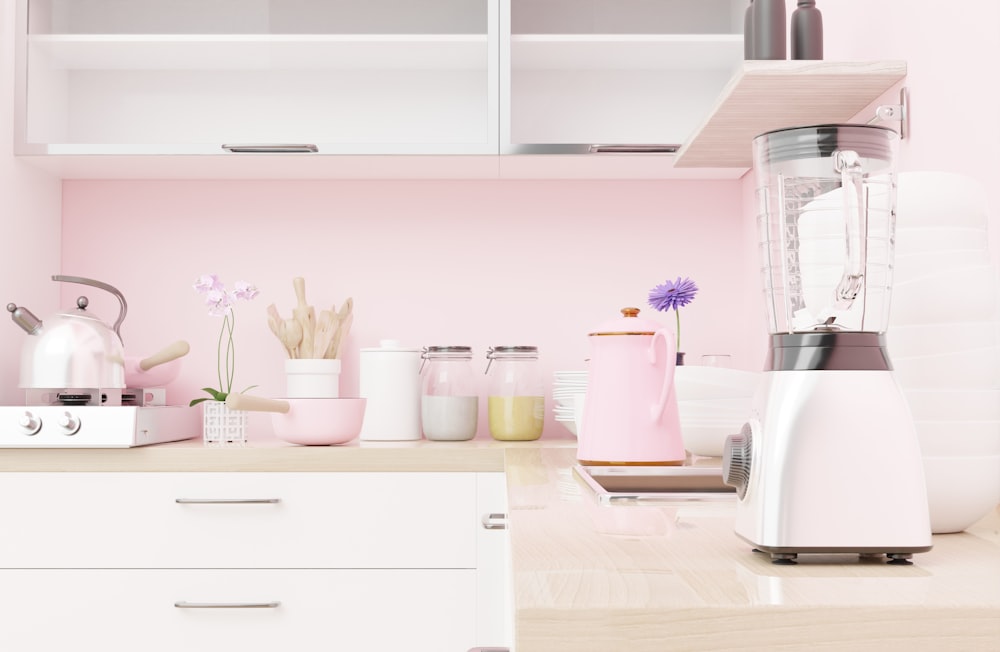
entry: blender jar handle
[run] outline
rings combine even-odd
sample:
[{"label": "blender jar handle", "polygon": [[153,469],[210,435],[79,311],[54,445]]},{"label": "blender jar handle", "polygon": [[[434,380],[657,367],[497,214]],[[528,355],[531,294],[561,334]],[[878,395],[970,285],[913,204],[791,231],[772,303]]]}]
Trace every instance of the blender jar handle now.
[{"label": "blender jar handle", "polygon": [[847,150],[834,151],[833,159],[836,171],[840,173],[844,195],[843,205],[845,221],[847,258],[844,273],[836,288],[835,305],[837,309],[849,309],[864,286],[867,256],[867,226],[868,211],[866,193],[863,181],[864,173],[859,155],[855,151]]},{"label": "blender jar handle", "polygon": [[673,380],[676,364],[676,347],[672,335],[663,328],[654,332],[649,348],[649,360],[651,365],[655,365],[657,361],[656,350],[657,338],[662,337],[666,345],[667,352],[666,357],[666,366],[662,385],[658,401],[655,405],[651,406],[651,420],[655,423],[661,418],[664,412],[673,387]]}]

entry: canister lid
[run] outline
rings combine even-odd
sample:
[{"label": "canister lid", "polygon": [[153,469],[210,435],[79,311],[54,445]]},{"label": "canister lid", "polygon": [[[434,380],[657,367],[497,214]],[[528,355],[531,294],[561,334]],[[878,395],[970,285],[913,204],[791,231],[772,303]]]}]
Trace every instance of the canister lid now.
[{"label": "canister lid", "polygon": [[360,352],[404,353],[420,353],[422,349],[410,347],[403,347],[398,339],[383,339],[379,341],[380,347],[361,348]]},{"label": "canister lid", "polygon": [[638,318],[640,309],[633,307],[627,307],[620,310],[623,317],[604,322],[598,326],[596,330],[587,335],[592,336],[629,335],[646,335],[651,336],[658,330],[662,328],[661,324]]},{"label": "canister lid", "polygon": [[487,358],[492,359],[498,357],[537,357],[538,353],[538,346],[516,346],[503,345],[499,346],[492,346],[487,349]]},{"label": "canister lid", "polygon": [[442,357],[467,358],[471,358],[472,354],[472,350],[470,346],[430,346],[424,347],[422,354],[423,358]]}]

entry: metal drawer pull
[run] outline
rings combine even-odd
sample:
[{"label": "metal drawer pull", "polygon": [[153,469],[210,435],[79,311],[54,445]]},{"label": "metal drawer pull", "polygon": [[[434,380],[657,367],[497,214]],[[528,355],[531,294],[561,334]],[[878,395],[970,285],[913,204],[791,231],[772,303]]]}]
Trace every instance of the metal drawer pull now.
[{"label": "metal drawer pull", "polygon": [[504,513],[490,513],[482,517],[482,526],[488,530],[502,530],[507,528],[506,517],[508,516]]},{"label": "metal drawer pull", "polygon": [[275,504],[280,502],[280,498],[239,499],[231,499],[227,498],[213,499],[183,498],[178,498],[174,501],[179,504]]},{"label": "metal drawer pull", "polygon": [[188,609],[271,609],[276,608],[280,605],[280,601],[266,602],[228,603],[205,603],[181,601],[174,602],[175,608]]},{"label": "metal drawer pull", "polygon": [[314,153],[318,152],[318,147],[313,144],[223,144],[222,148],[227,151],[234,153]]},{"label": "metal drawer pull", "polygon": [[468,652],[510,652],[510,648],[506,647],[475,647],[469,649]]}]

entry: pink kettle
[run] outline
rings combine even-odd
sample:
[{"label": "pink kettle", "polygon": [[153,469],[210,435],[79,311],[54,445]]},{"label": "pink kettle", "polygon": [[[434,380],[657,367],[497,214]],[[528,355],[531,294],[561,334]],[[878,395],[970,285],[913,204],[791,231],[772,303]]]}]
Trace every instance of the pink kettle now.
[{"label": "pink kettle", "polygon": [[656,323],[638,319],[639,308],[623,308],[623,317],[603,324],[594,332],[589,333],[592,345],[589,378],[580,428],[577,458],[581,463],[607,465],[682,465],[685,457],[675,390],[673,381],[676,363],[676,347],[673,334]]}]

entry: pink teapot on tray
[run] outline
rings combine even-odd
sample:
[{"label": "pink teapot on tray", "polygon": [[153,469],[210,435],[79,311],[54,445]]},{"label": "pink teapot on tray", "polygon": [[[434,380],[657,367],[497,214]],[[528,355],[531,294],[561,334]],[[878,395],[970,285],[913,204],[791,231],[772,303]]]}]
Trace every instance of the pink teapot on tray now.
[{"label": "pink teapot on tray", "polygon": [[676,347],[673,334],[658,324],[638,318],[639,308],[622,308],[623,317],[602,324],[589,335],[592,347],[588,385],[580,427],[577,457],[581,463],[608,465],[681,465],[685,459],[674,381],[676,361]]}]

